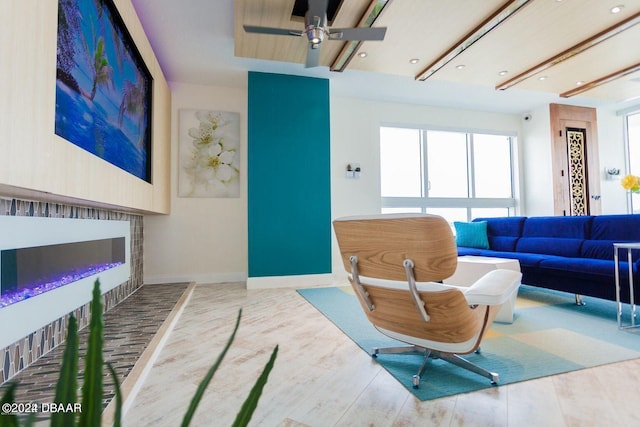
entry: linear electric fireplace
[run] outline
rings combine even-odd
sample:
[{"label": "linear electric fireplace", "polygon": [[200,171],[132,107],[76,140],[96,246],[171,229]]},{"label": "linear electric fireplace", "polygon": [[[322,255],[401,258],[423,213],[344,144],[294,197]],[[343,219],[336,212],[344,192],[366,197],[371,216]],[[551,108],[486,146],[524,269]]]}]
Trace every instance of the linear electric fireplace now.
[{"label": "linear electric fireplace", "polygon": [[121,265],[125,263],[125,236],[113,238],[31,247],[0,250],[0,308],[32,297]]},{"label": "linear electric fireplace", "polygon": [[28,334],[37,328],[66,314],[89,301],[94,281],[100,279],[102,294],[127,281],[130,276],[130,226],[128,221],[97,220],[32,217],[0,216],[0,348]]}]

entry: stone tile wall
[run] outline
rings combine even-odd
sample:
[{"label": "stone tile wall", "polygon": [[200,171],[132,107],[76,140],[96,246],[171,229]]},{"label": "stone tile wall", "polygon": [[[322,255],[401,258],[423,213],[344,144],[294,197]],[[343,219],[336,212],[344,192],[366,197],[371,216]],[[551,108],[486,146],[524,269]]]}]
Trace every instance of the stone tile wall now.
[{"label": "stone tile wall", "polygon": [[[139,215],[89,207],[81,207],[63,204],[37,201],[31,201],[0,197],[0,215],[26,216],[107,220],[124,220],[129,221],[131,229],[131,279],[107,292],[103,297],[104,310],[108,311],[131,294],[143,284],[143,217]],[[0,351],[0,384],[11,378],[65,340],[69,314],[49,324],[43,326],[26,337]],[[90,311],[88,303],[73,311],[80,329],[88,325]]]}]

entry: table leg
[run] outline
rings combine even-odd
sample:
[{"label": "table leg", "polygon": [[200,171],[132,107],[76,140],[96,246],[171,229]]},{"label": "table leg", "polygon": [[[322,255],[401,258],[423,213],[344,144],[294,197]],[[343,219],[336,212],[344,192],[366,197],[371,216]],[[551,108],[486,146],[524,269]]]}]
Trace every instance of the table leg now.
[{"label": "table leg", "polygon": [[636,310],[634,298],[633,274],[632,251],[629,247],[627,250],[628,256],[628,264],[629,286],[630,297],[631,313],[631,327],[635,326]]}]

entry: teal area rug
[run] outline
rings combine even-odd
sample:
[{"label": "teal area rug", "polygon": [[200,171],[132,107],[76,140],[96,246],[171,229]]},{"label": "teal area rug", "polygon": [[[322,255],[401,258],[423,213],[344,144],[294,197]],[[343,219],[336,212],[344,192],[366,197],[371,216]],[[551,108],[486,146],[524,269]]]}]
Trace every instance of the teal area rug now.
[{"label": "teal area rug", "polygon": [[[585,297],[586,306],[576,306],[572,295],[522,285],[519,291],[515,319],[512,324],[494,323],[482,342],[481,353],[463,356],[470,361],[499,374],[499,386],[507,384],[640,357],[640,329],[618,330],[616,318],[616,306],[614,302]],[[487,379],[440,360],[431,360],[418,389],[412,387],[412,377],[417,371],[423,359],[418,355],[383,355],[377,356],[377,362],[390,373],[420,400],[428,400],[493,387]],[[382,347],[402,344],[385,336],[371,326],[350,287],[298,289],[298,292],[364,350],[369,353],[373,347]]]}]

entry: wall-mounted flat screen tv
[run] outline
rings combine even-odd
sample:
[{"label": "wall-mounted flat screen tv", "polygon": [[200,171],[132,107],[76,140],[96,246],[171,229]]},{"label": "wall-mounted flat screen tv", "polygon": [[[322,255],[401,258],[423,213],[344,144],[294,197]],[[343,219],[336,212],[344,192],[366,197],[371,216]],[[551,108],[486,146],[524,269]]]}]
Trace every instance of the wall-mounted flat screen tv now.
[{"label": "wall-mounted flat screen tv", "polygon": [[114,5],[112,0],[59,0],[58,7],[56,104],[55,113],[55,133],[66,140],[147,182],[151,182],[151,139],[152,77]]}]

